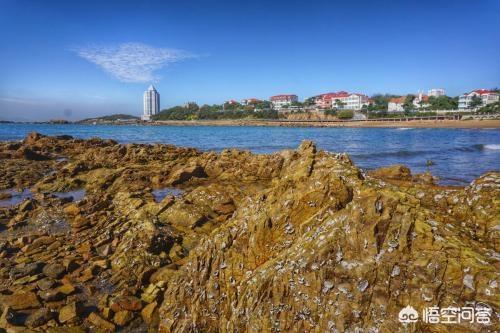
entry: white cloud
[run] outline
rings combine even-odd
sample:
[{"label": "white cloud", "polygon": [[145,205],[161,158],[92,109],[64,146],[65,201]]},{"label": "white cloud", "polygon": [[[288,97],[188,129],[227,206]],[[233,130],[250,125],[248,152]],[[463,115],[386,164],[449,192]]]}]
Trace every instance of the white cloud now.
[{"label": "white cloud", "polygon": [[77,48],[73,50],[81,57],[101,67],[103,70],[122,82],[137,82],[142,83],[156,81],[160,78],[154,72],[172,63],[178,62],[195,56],[185,51],[172,49],[154,47],[141,43],[131,43],[133,42],[109,46],[90,46]]}]

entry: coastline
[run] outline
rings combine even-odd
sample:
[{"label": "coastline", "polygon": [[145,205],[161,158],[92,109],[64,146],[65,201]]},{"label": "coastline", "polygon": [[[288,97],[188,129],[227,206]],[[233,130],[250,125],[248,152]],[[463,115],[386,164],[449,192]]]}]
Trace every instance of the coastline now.
[{"label": "coastline", "polygon": [[[453,187],[436,184],[431,174],[415,174],[405,165],[393,165],[365,172],[358,168],[347,154],[325,152],[306,139],[296,149],[264,154],[240,150],[209,152],[167,144],[124,144],[96,137],[87,139],[31,133],[20,142],[0,142],[0,170],[5,176],[0,181],[4,204],[0,209],[0,251],[2,255],[0,304],[4,307],[0,329],[6,331],[36,328],[41,331],[139,331],[183,331],[194,324],[208,332],[232,324],[241,313],[248,313],[248,318],[241,323],[242,330],[268,331],[264,323],[274,320],[273,299],[280,300],[279,311],[288,319],[280,327],[282,331],[302,331],[303,323],[292,319],[303,309],[317,309],[319,319],[315,324],[319,331],[327,331],[334,325],[354,330],[359,324],[352,316],[352,309],[371,304],[371,292],[385,308],[364,324],[374,327],[380,323],[380,332],[393,331],[399,324],[400,302],[392,295],[416,295],[411,304],[418,309],[428,307],[430,296],[439,303],[454,296],[458,305],[470,301],[494,304],[497,296],[486,287],[497,278],[496,257],[489,251],[495,246],[496,209],[500,180],[500,172],[486,172],[465,186]],[[213,307],[212,299],[220,303],[215,309],[222,314],[212,321],[204,321],[205,310]],[[438,268],[444,283],[428,283],[434,279]],[[244,302],[233,303],[242,291]],[[466,258],[457,254],[457,248],[467,253]],[[391,278],[391,289],[387,293],[387,280]],[[177,316],[183,308],[189,316]],[[463,266],[469,267],[463,278]],[[470,239],[477,231],[478,239]]]},{"label": "coastline", "polygon": [[240,119],[236,120],[203,120],[181,121],[174,120],[166,121],[158,121],[146,124],[154,126],[247,126],[280,127],[339,127],[362,128],[459,128],[483,129],[490,128],[500,129],[500,119],[470,120],[420,120],[398,121],[344,121],[340,122],[322,121],[300,121],[278,120],[257,120]]}]

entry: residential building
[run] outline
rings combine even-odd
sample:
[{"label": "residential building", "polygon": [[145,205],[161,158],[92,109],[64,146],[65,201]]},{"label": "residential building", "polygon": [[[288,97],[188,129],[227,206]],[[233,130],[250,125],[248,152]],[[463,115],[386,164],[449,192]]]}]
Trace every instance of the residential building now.
[{"label": "residential building", "polygon": [[388,112],[393,113],[400,112],[404,112],[404,105],[406,97],[404,96],[400,96],[402,97],[392,98],[390,99],[388,105]]},{"label": "residential building", "polygon": [[315,105],[317,108],[324,109],[328,109],[332,108],[332,100],[334,99],[338,99],[346,97],[350,94],[349,93],[344,91],[338,91],[340,92],[327,93],[316,96],[314,102],[315,100]]},{"label": "residential building", "polygon": [[344,109],[353,110],[361,110],[365,106],[369,105],[369,99],[366,95],[357,93],[351,93],[344,91],[341,91],[333,93],[328,93],[320,95],[315,98],[315,105],[319,108],[325,109],[330,108]]},{"label": "residential building", "polygon": [[413,104],[416,109],[426,108],[430,106],[429,102],[428,104],[429,96],[425,95],[421,92],[419,92],[413,101]]},{"label": "residential building", "polygon": [[142,119],[147,121],[151,120],[152,116],[157,115],[160,110],[160,94],[158,93],[153,85],[150,85],[147,91],[144,92],[143,99],[143,112]]},{"label": "residential building", "polygon": [[497,102],[499,101],[499,93],[485,89],[478,89],[467,93],[462,94],[459,98],[458,109],[469,109],[474,96],[480,97],[482,103],[479,107],[485,106],[485,105]]},{"label": "residential building", "polygon": [[[368,106],[369,102],[369,98],[366,95],[358,93],[352,93],[345,97],[339,98],[338,100],[342,102],[342,106],[337,108],[351,110],[361,110],[364,106]],[[332,106],[334,107],[338,104],[335,98],[333,101],[332,99]]]},{"label": "residential building", "polygon": [[270,102],[272,103],[272,107],[275,109],[280,109],[284,107],[288,106],[292,103],[298,101],[298,96],[293,94],[284,94],[280,95],[277,95],[270,97]]},{"label": "residential building", "polygon": [[437,88],[433,88],[435,89],[430,89],[428,92],[428,96],[431,97],[431,96],[436,97],[445,96],[445,90],[443,89]]},{"label": "residential building", "polygon": [[241,104],[245,106],[253,104],[260,103],[261,101],[260,99],[254,98],[246,98],[248,99],[243,99],[241,102]]}]

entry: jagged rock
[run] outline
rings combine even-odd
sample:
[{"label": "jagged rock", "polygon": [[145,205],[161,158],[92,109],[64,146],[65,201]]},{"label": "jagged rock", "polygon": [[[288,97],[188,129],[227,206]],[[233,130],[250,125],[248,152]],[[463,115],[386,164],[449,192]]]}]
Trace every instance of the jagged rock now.
[{"label": "jagged rock", "polygon": [[[0,144],[0,188],[30,188],[33,194],[33,208],[21,212],[19,206],[0,210],[0,222],[14,227],[1,232],[5,239],[0,245],[0,302],[5,314],[0,321],[2,325],[21,325],[28,314],[41,307],[59,312],[59,318],[47,321],[40,329],[53,332],[80,331],[79,323],[92,330],[145,330],[166,332],[327,331],[371,332],[424,331],[470,331],[475,329],[464,323],[452,326],[419,322],[417,326],[402,326],[398,319],[398,312],[409,303],[419,312],[426,306],[461,306],[480,303],[498,308],[498,205],[500,173],[489,172],[463,188],[437,186],[431,175],[411,175],[408,168],[397,166],[371,172],[366,177],[346,155],[318,151],[312,142],[306,140],[299,148],[268,155],[260,155],[234,150],[225,150],[220,154],[164,145],[120,144],[100,139],[84,140],[33,135],[24,142]],[[152,188],[162,188],[173,183],[182,186],[182,195],[168,197],[158,204],[152,194]],[[73,190],[85,188],[85,197],[74,205],[47,192]],[[43,161],[31,160],[16,154],[26,148],[52,159]],[[58,266],[57,282],[42,275],[42,264]],[[80,313],[74,303],[91,305]],[[55,159],[63,156],[69,160],[64,164]],[[98,312],[83,317],[97,305]],[[34,290],[40,293],[41,304]]]},{"label": "jagged rock", "polygon": [[197,165],[191,165],[193,166],[188,166],[180,169],[174,172],[170,177],[169,182],[173,185],[177,185],[185,182],[193,178],[206,178],[207,176],[204,169],[201,166]]}]

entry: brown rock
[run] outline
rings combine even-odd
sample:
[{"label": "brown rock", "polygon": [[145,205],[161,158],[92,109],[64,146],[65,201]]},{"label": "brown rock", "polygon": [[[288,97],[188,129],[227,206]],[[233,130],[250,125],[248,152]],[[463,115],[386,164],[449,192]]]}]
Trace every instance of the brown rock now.
[{"label": "brown rock", "polygon": [[40,303],[37,296],[34,292],[20,292],[9,295],[3,299],[3,306],[7,306],[15,310],[22,310],[40,307]]},{"label": "brown rock", "polygon": [[40,296],[40,298],[47,302],[58,301],[59,301],[65,298],[67,296],[61,292],[57,289],[50,289],[48,290],[40,291],[38,295]]},{"label": "brown rock", "polygon": [[177,185],[185,182],[193,178],[206,178],[207,176],[204,169],[201,166],[197,165],[193,165],[185,167],[184,167],[174,172],[170,177],[169,182],[173,185]]},{"label": "brown rock", "polygon": [[52,279],[48,278],[44,278],[42,279],[37,281],[37,285],[39,289],[43,291],[51,288],[55,285],[55,281]]},{"label": "brown rock", "polygon": [[55,279],[60,279],[65,273],[66,271],[65,266],[59,263],[51,263],[46,265],[45,265],[43,269],[43,273],[48,277]]},{"label": "brown rock", "polygon": [[75,292],[76,288],[70,283],[69,282],[67,283],[62,284],[64,285],[59,286],[57,290],[66,295],[70,295]]},{"label": "brown rock", "polygon": [[141,315],[145,323],[149,324],[152,322],[153,318],[153,316],[157,307],[157,302],[152,302],[144,307],[141,312]]},{"label": "brown rock", "polygon": [[110,309],[111,308],[114,312],[118,312],[122,310],[135,311],[140,311],[142,308],[142,303],[140,299],[136,297],[132,296],[119,296],[115,298],[111,301]]},{"label": "brown rock", "polygon": [[409,168],[403,165],[394,165],[386,167],[380,168],[369,172],[370,175],[377,178],[393,180],[403,180],[408,181],[412,179],[411,172]]},{"label": "brown rock", "polygon": [[59,318],[58,318],[60,323],[69,323],[77,321],[79,317],[81,310],[78,302],[72,302],[61,308],[59,312]]},{"label": "brown rock", "polygon": [[98,328],[105,331],[111,332],[115,331],[115,325],[112,323],[104,319],[94,312],[92,312],[87,319],[92,324]]},{"label": "brown rock", "polygon": [[64,209],[65,214],[66,214],[72,217],[76,216],[80,214],[80,208],[74,203],[67,205]]},{"label": "brown rock", "polygon": [[113,318],[114,323],[118,325],[119,326],[124,326],[128,324],[134,317],[133,313],[131,311],[123,310],[121,311],[116,312]]}]

